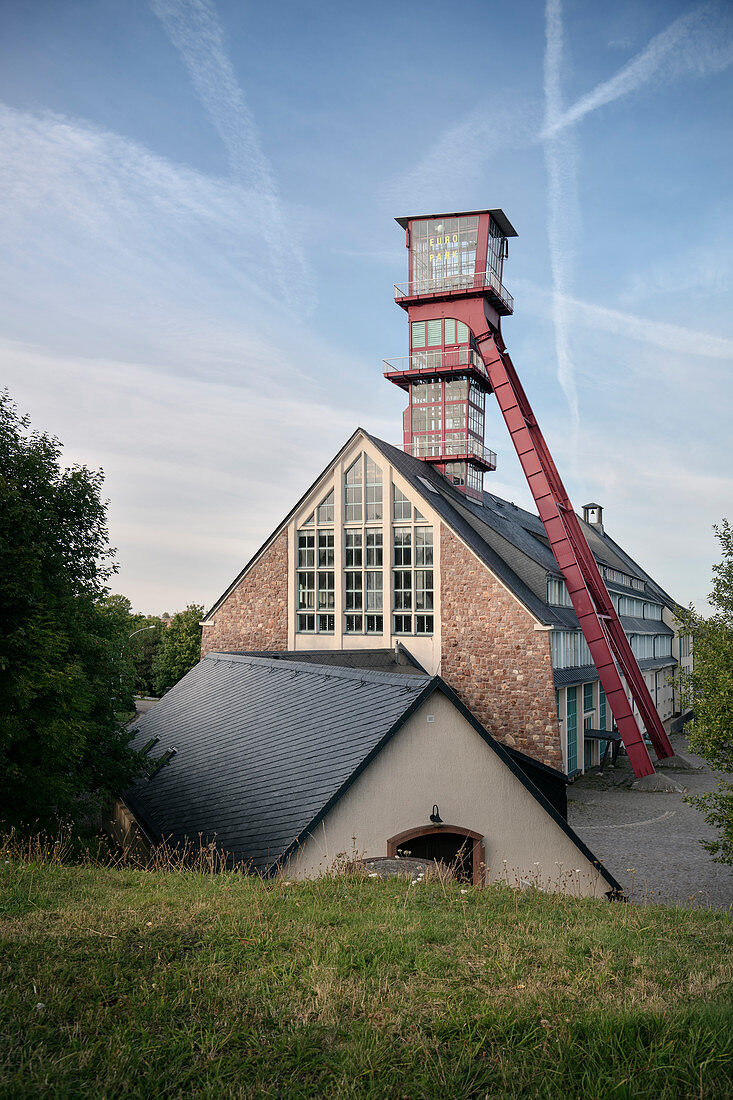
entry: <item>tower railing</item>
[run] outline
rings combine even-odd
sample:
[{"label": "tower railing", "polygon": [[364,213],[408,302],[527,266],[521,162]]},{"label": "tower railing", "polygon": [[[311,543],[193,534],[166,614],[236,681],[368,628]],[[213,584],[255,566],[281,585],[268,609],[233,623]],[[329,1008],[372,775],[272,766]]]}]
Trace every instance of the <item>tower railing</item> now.
[{"label": "tower railing", "polygon": [[403,444],[400,449],[418,458],[438,460],[460,458],[475,458],[492,469],[496,468],[497,455],[476,438],[469,436],[450,436],[443,439],[431,436],[413,438],[411,442]]},{"label": "tower railing", "polygon": [[463,367],[472,368],[487,378],[487,371],[482,359],[470,346],[463,346],[449,351],[439,350],[429,350],[414,352],[411,355],[390,360],[383,360],[383,374],[387,376],[411,372],[430,373]]},{"label": "tower railing", "polygon": [[514,304],[513,296],[506,290],[497,274],[491,268],[485,271],[473,273],[462,273],[439,276],[420,276],[409,282],[394,285],[396,299],[459,292],[482,291],[489,288],[509,312],[513,312]]}]

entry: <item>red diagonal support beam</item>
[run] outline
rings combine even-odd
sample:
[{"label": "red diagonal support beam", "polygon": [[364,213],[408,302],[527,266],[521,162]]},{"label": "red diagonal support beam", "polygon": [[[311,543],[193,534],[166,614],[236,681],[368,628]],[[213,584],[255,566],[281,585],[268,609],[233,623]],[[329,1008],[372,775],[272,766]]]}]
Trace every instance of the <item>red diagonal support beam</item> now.
[{"label": "red diagonal support beam", "polygon": [[674,753],[605,585],[508,353],[499,346],[493,333],[489,332],[476,339],[495,394],[537,507],[607,698],[636,776],[653,774],[654,768],[621,680],[623,674],[658,758],[670,756]]}]

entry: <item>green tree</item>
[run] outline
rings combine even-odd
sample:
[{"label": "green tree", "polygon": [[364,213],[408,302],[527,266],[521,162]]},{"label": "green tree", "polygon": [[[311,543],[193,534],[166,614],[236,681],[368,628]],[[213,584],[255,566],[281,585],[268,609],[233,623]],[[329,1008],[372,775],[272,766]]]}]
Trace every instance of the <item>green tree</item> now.
[{"label": "green tree", "polygon": [[172,687],[192,668],[198,663],[200,656],[202,629],[200,625],[204,612],[203,605],[191,604],[185,610],[174,615],[168,627],[164,629],[161,643],[153,664],[156,693],[162,695]]},{"label": "green tree", "polygon": [[137,614],[130,614],[128,635],[124,648],[124,655],[127,674],[131,677],[132,690],[136,693],[146,696],[154,695],[156,691],[155,686],[154,664],[160,647],[165,629],[165,625],[158,616]]},{"label": "green tree", "polygon": [[[690,674],[680,673],[680,689],[685,706],[694,708],[694,720],[688,728],[690,748],[704,758],[713,769],[726,773],[733,772],[733,529],[727,519],[714,528],[722,549],[722,560],[713,567],[713,589],[709,598],[715,614],[705,619],[691,608],[681,615],[680,634],[691,636],[694,670]],[[718,840],[702,842],[719,863],[733,864],[733,784],[723,775],[713,792],[688,799],[701,809],[709,823],[719,831]]]},{"label": "green tree", "polygon": [[60,815],[82,815],[103,804],[144,770],[143,759],[129,748],[129,735],[114,717],[120,705],[120,641],[127,624],[121,607],[108,601],[106,582],[116,569],[108,542],[105,502],[101,498],[103,473],[81,466],[61,467],[61,446],[56,438],[33,430],[6,393],[0,394],[0,716],[0,772],[3,784],[2,815],[16,822],[48,821]]}]

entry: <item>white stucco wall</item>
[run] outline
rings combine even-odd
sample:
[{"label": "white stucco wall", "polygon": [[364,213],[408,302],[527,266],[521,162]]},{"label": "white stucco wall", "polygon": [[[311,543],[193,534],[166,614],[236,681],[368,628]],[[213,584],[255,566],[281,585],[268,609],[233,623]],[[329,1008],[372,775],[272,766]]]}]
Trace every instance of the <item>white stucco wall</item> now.
[{"label": "white stucco wall", "polygon": [[362,857],[386,856],[388,839],[407,830],[428,824],[433,803],[437,803],[444,823],[479,833],[484,837],[488,881],[505,879],[511,884],[532,880],[544,888],[584,896],[602,897],[609,888],[593,865],[442,692],[435,692],[398,732],[301,847],[285,871],[292,877],[309,877],[327,870],[340,853],[351,853],[354,847]]}]

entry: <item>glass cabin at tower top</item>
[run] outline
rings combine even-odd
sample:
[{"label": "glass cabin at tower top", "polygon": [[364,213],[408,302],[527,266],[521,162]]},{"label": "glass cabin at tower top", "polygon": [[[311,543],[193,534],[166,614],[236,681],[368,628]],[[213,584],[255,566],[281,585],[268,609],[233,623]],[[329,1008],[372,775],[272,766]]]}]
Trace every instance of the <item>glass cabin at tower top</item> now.
[{"label": "glass cabin at tower top", "polygon": [[408,393],[409,404],[403,415],[403,450],[431,464],[464,494],[480,502],[483,498],[483,472],[495,469],[497,456],[484,444],[485,398],[490,389],[486,367],[476,341],[489,325],[498,330],[500,318],[513,312],[513,301],[501,282],[508,237],[517,235],[502,210],[498,209],[411,217],[396,220],[405,230],[409,259],[408,282],[396,287],[396,301],[408,314],[409,356],[385,361],[385,377]]},{"label": "glass cabin at tower top", "polygon": [[503,263],[508,251],[508,238],[518,235],[501,209],[488,210],[395,219],[405,229],[409,256],[409,280],[405,283],[396,285],[396,299],[403,305],[410,299],[451,296],[462,293],[482,293],[488,295],[500,316],[513,313],[513,299],[502,283]]}]

